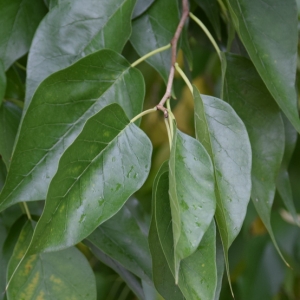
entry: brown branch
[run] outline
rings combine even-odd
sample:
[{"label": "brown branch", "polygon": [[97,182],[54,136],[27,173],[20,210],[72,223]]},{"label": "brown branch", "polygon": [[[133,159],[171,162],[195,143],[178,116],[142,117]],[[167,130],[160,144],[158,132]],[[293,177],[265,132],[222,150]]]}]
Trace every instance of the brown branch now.
[{"label": "brown branch", "polygon": [[182,0],[182,15],[174,36],[171,41],[172,48],[171,49],[172,53],[171,60],[171,66],[168,80],[167,85],[166,91],[163,97],[157,106],[156,105],[157,109],[163,111],[165,117],[168,117],[168,113],[166,108],[164,106],[165,102],[171,97],[171,94],[174,77],[175,70],[175,66],[177,55],[177,47],[178,41],[182,31],[185,22],[189,15],[189,11],[188,0]]}]

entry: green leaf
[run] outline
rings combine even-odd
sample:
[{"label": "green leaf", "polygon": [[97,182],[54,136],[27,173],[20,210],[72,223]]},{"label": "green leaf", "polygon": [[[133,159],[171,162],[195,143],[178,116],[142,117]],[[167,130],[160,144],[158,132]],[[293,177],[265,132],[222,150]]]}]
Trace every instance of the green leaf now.
[{"label": "green leaf", "polygon": [[6,75],[7,82],[5,94],[5,99],[13,101],[18,100],[24,101],[25,95],[25,90],[24,86],[16,69],[13,65],[12,67],[7,70]]},{"label": "green leaf", "polygon": [[147,241],[147,237],[140,227],[137,221],[126,204],[117,214],[96,229],[87,239],[94,245],[107,255],[120,263],[127,269],[137,276],[150,283],[152,282],[151,258]]},{"label": "green leaf", "polygon": [[4,185],[7,173],[5,164],[4,163],[1,157],[0,160],[0,193]]},{"label": "green leaf", "polygon": [[296,145],[298,135],[296,131],[288,119],[282,114],[283,121],[285,130],[285,149],[284,154],[279,173],[277,179],[276,186],[277,184],[277,189],[286,207],[291,214],[296,224],[300,225],[294,203],[291,185],[288,171],[288,167],[293,153]]},{"label": "green leaf", "polygon": [[236,29],[252,61],[261,77],[272,95],[280,107],[296,129],[300,134],[300,122],[297,110],[297,101],[295,89],[295,81],[297,61],[297,46],[298,42],[297,21],[297,8],[294,0],[288,0],[284,1],[278,0],[255,0],[251,1],[243,0],[228,0],[232,17],[234,21]]},{"label": "green leaf", "polygon": [[[154,182],[153,197],[153,210],[151,226],[149,238],[150,247],[153,258],[153,274],[158,274],[161,272],[169,277],[168,282],[172,283],[170,276],[166,267],[165,259],[166,259],[174,279],[175,274],[174,261],[174,252],[172,226],[169,226],[172,222],[171,210],[169,198],[169,173],[165,163],[161,168]],[[182,260],[180,266],[178,286],[186,299],[196,300],[205,299],[214,299],[214,296],[217,282],[216,261],[216,234],[214,221],[213,221],[204,235],[197,249],[192,255],[187,258]],[[181,293],[180,295],[174,286],[175,280],[173,279],[173,292],[170,284],[169,289],[170,293],[167,299],[175,299],[172,295],[177,295],[178,299],[182,299]],[[162,290],[166,284],[162,275],[157,280],[163,280],[156,283],[157,288],[160,284]],[[162,260],[162,265],[158,264]],[[164,253],[165,258],[161,257]],[[158,240],[158,246],[156,243]]]},{"label": "green leaf", "polygon": [[52,75],[41,84],[35,94],[24,118],[10,167],[7,182],[0,196],[0,210],[20,201],[29,201],[45,199],[49,184],[57,169],[59,158],[64,151],[75,139],[83,127],[86,120],[110,103],[117,102],[123,107],[127,115],[131,118],[140,113],[143,105],[144,93],[144,83],[142,75],[138,70],[131,68],[129,63],[120,55],[110,50],[103,50],[85,57],[71,66]]},{"label": "green leaf", "polygon": [[0,108],[0,153],[5,164],[8,170],[9,167],[12,153],[12,152],[20,121],[22,112],[22,110],[14,104],[10,102],[5,101]]},{"label": "green leaf", "polygon": [[0,35],[0,60],[2,60],[6,71],[9,68],[13,62],[27,53],[31,44],[33,36],[37,27],[47,11],[47,9],[43,2],[39,0],[2,0],[0,3],[0,26],[1,30]]},{"label": "green leaf", "polygon": [[5,94],[6,86],[6,77],[5,73],[4,66],[1,60],[0,61],[0,106],[2,102]]},{"label": "green leaf", "polygon": [[252,186],[251,197],[255,207],[260,217],[268,230],[273,241],[279,252],[280,252],[274,237],[270,221],[270,215],[276,189],[276,180],[284,152],[284,144],[285,140],[284,133],[284,127],[279,108],[262,81],[250,60],[246,58],[228,54],[227,57],[227,68],[225,78],[224,98],[236,111],[245,124],[248,132],[253,154],[251,175],[252,179]]},{"label": "green leaf", "polygon": [[144,13],[152,4],[155,1],[153,0],[137,0],[136,5],[135,5],[133,13],[132,18],[133,19]]},{"label": "green leaf", "polygon": [[[74,247],[66,250],[54,253],[41,254],[28,257],[23,260],[13,277],[7,292],[9,300],[20,299],[28,300],[40,298],[50,300],[55,299],[59,300],[72,299],[96,299],[96,287],[94,274],[88,262],[82,253]],[[32,224],[28,221],[23,228],[9,263],[8,270],[8,278],[10,278],[29,245],[33,231]]]},{"label": "green leaf", "polygon": [[[167,300],[179,300],[184,298],[179,288],[175,283],[174,277],[171,271],[161,245],[158,234],[156,214],[159,213],[158,209],[169,218],[167,221],[171,222],[171,215],[169,199],[169,169],[168,162],[165,162],[159,170],[154,180],[152,198],[152,216],[149,234],[149,245],[152,257],[153,278],[154,284],[159,293]],[[171,233],[171,248],[172,246],[172,231]],[[157,209],[157,204],[161,205]],[[171,260],[173,260],[172,256]]]},{"label": "green leaf", "polygon": [[179,269],[181,260],[188,257],[195,252],[204,234],[207,230],[213,218],[216,207],[216,200],[214,192],[214,179],[212,163],[208,154],[199,141],[181,132],[175,127],[174,137],[172,143],[169,166],[170,174],[170,198],[172,217],[172,223],[174,239],[174,251],[175,279],[178,280]]},{"label": "green leaf", "polygon": [[227,271],[229,278],[228,250],[241,228],[245,217],[248,203],[250,199],[251,183],[251,148],[247,132],[245,126],[232,107],[225,102],[217,98],[201,95],[194,86],[195,116],[195,121],[196,137],[203,145],[208,152],[213,162],[215,173],[215,193],[217,202],[216,213],[216,219],[222,241]]},{"label": "green leaf", "polygon": [[100,1],[90,0],[75,0],[71,2],[67,1],[63,1],[54,7],[47,15],[40,25],[36,33],[29,52],[27,68],[27,80],[25,110],[26,110],[35,91],[40,83],[51,74],[57,71],[67,67],[79,59],[98,50],[105,48],[111,49],[120,52],[123,48],[131,33],[131,15],[135,4],[135,0],[104,0]]},{"label": "green leaf", "polygon": [[121,277],[135,294],[138,298],[144,300],[145,298],[143,290],[141,283],[137,277],[127,270],[119,263],[113,259],[108,256],[98,248],[92,244],[92,243],[87,240],[86,239],[85,243],[91,250],[96,257],[102,262],[111,268],[117,273],[118,273]]},{"label": "green leaf", "polygon": [[214,300],[218,300],[220,297],[220,295],[222,287],[222,283],[224,271],[224,267],[225,265],[223,248],[221,238],[219,234],[217,232],[216,237],[216,257],[217,277],[217,284],[215,293],[214,298]]},{"label": "green leaf", "polygon": [[[175,32],[179,22],[179,11],[177,1],[171,0],[156,0],[146,12],[141,16],[133,21],[132,26],[132,34],[130,38],[130,41],[139,55],[142,56],[158,48],[169,44]],[[168,78],[171,65],[171,49],[159,53],[145,60],[158,71],[166,83]]]},{"label": "green leaf", "polygon": [[6,283],[6,263],[7,263],[4,255],[2,249],[5,239],[7,235],[7,230],[5,226],[2,221],[1,214],[0,217],[0,238],[1,236],[0,243],[0,264],[1,268],[0,269],[0,291],[1,289],[0,298],[2,300],[4,296],[2,291],[6,290],[5,289]]},{"label": "green leaf", "polygon": [[118,212],[130,196],[140,188],[146,179],[150,170],[152,146],[146,135],[135,124],[130,123],[121,107],[117,104],[111,104],[103,109],[87,121],[82,131],[70,147],[65,151],[60,160],[58,170],[49,187],[44,211],[36,227],[29,253],[33,253],[54,251],[66,248],[77,243],[89,235],[102,223],[110,218]]},{"label": "green leaf", "polygon": [[216,33],[219,40],[221,40],[221,30],[220,23],[219,10],[218,1],[216,0],[195,0],[195,1],[203,10],[207,16],[213,27]]}]

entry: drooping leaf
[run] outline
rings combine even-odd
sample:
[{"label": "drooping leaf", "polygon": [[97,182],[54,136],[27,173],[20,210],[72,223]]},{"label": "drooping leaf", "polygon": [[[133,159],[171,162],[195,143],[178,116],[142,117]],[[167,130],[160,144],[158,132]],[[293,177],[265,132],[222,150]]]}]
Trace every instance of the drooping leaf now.
[{"label": "drooping leaf", "polygon": [[48,10],[42,0],[2,0],[0,3],[0,26],[1,30],[0,35],[0,60],[3,60],[5,71],[9,68],[13,62],[27,53],[31,44],[33,36],[38,25]]},{"label": "drooping leaf", "polygon": [[104,0],[100,1],[92,0],[75,0],[73,1],[63,1],[57,5],[52,9],[41,23],[36,33],[31,46],[28,58],[27,72],[26,100],[24,109],[26,110],[38,85],[47,77],[53,73],[69,66],[79,59],[89,54],[101,49],[106,48],[120,52],[131,34],[131,15],[135,4],[135,0]]},{"label": "drooping leaf", "polygon": [[[175,32],[179,22],[179,11],[177,1],[169,0],[156,0],[146,12],[141,16],[133,21],[132,26],[132,34],[130,38],[130,41],[139,55],[142,56],[158,48],[169,44]],[[147,59],[146,61],[157,70],[165,81],[167,81],[171,65],[171,49],[157,54]]]},{"label": "drooping leaf", "polygon": [[152,282],[151,258],[148,244],[146,236],[140,227],[137,221],[127,206],[126,204],[125,206],[113,217],[97,228],[87,239],[95,246],[107,255],[111,257],[137,276],[150,283]]},{"label": "drooping leaf", "polygon": [[[182,260],[180,266],[178,286],[186,299],[198,300],[203,299],[214,299],[217,282],[216,261],[216,234],[214,221],[213,221],[204,235],[196,251],[190,256]],[[166,264],[163,259],[166,259],[173,277],[175,276],[174,259],[174,242],[171,223],[172,221],[170,202],[168,193],[169,187],[169,171],[164,164],[160,170],[155,180],[153,192],[153,210],[150,234],[149,237],[150,248],[153,256],[153,268],[158,268],[157,270],[153,269],[153,274],[157,274],[160,270],[167,273]],[[163,282],[164,278],[161,276],[162,281],[155,284],[160,284],[163,289],[165,283]],[[159,245],[152,243],[159,240]],[[171,293],[168,298],[173,300]],[[168,273],[169,281],[172,281]],[[166,258],[161,257],[162,253]],[[162,261],[162,265],[158,264]],[[155,267],[155,260],[157,264]],[[174,279],[173,284],[176,283]],[[177,291],[174,289],[173,293]],[[180,298],[181,293],[178,297]]]},{"label": "drooping leaf", "polygon": [[277,184],[277,189],[286,207],[293,217],[294,221],[300,225],[294,203],[291,185],[288,171],[288,167],[293,153],[296,145],[298,135],[296,131],[288,119],[282,114],[283,121],[285,130],[285,149],[284,154],[279,173],[277,179],[276,186]]},{"label": "drooping leaf", "polygon": [[281,163],[284,151],[284,127],[279,108],[262,81],[250,60],[246,58],[228,54],[227,57],[227,66],[225,78],[224,98],[236,111],[246,126],[251,144],[252,152],[253,156],[252,161],[252,186],[251,197],[258,213],[267,228],[277,248],[277,245],[273,233],[270,220],[270,215],[276,189],[276,180]]},{"label": "drooping leaf", "polygon": [[[167,217],[169,222],[171,222],[171,215],[169,199],[169,169],[168,162],[165,162],[158,171],[153,185],[152,202],[152,217],[149,234],[149,245],[152,257],[153,278],[154,284],[159,293],[167,300],[180,300],[185,299],[179,288],[175,283],[175,280],[170,268],[159,239],[157,225],[156,214],[158,209],[161,209],[164,214],[168,213]],[[161,205],[156,209],[157,202]],[[171,249],[172,247],[172,235],[171,237]],[[169,209],[167,212],[165,208]],[[173,262],[173,257],[171,259]]]},{"label": "drooping leaf", "polygon": [[232,107],[225,102],[217,98],[201,95],[194,86],[195,116],[195,121],[196,137],[203,145],[208,152],[213,162],[215,173],[215,193],[217,202],[216,213],[216,219],[223,245],[228,277],[229,277],[228,250],[230,246],[242,227],[250,197],[251,187],[251,149],[248,135],[245,126]]},{"label": "drooping leaf", "polygon": [[0,108],[0,153],[5,164],[8,170],[9,167],[12,153],[12,152],[17,132],[21,117],[22,110],[14,104],[10,102],[5,101]]},{"label": "drooping leaf", "polygon": [[29,201],[45,199],[49,184],[57,169],[59,158],[64,151],[75,139],[83,127],[86,120],[106,105],[115,102],[119,103],[124,109],[128,117],[132,118],[142,110],[144,95],[144,83],[142,75],[138,70],[131,68],[129,63],[120,55],[110,50],[102,50],[84,58],[73,65],[50,76],[39,87],[23,120],[18,141],[16,145],[6,184],[0,196],[0,210],[20,201]]},{"label": "drooping leaf", "polygon": [[117,104],[111,104],[89,119],[85,125],[82,131],[70,147],[65,151],[60,160],[58,170],[49,187],[44,211],[36,227],[29,253],[56,251],[74,245],[89,235],[100,225],[118,212],[130,196],[140,188],[146,179],[150,170],[152,146],[146,135],[134,124],[129,121],[121,107]]},{"label": "drooping leaf", "polygon": [[297,102],[295,88],[295,83],[297,59],[297,46],[298,42],[297,21],[297,10],[295,0],[288,0],[284,1],[278,0],[267,0],[263,1],[257,0],[250,1],[244,0],[228,0],[235,27],[252,61],[261,77],[272,95],[280,107],[296,129],[300,134],[300,122],[297,110]]},{"label": "drooping leaf", "polygon": [[135,5],[133,13],[132,18],[133,19],[144,13],[151,5],[155,0],[137,0],[136,4]]},{"label": "drooping leaf", "polygon": [[[55,299],[59,300],[72,299],[87,299],[96,300],[96,291],[95,278],[92,270],[88,262],[82,253],[74,247],[58,252],[35,255],[25,258],[22,262],[14,275],[7,292],[9,300],[17,300],[22,299],[26,300],[37,299],[43,299],[50,300]],[[21,232],[8,266],[8,278],[10,278],[29,245],[33,232],[32,224],[28,221],[24,226]]]},{"label": "drooping leaf", "polygon": [[203,10],[207,16],[213,27],[217,35],[218,39],[221,39],[221,32],[220,21],[219,12],[218,1],[216,0],[195,0],[195,1]]},{"label": "drooping leaf", "polygon": [[1,60],[0,61],[0,106],[2,102],[5,94],[6,86],[6,78],[4,66]]},{"label": "drooping leaf", "polygon": [[141,283],[138,278],[129,271],[125,269],[122,265],[113,259],[108,256],[98,248],[92,244],[92,243],[87,240],[86,239],[85,243],[91,250],[96,257],[102,262],[111,268],[117,273],[121,276],[121,277],[135,294],[140,299],[144,300],[145,298],[143,290]]},{"label": "drooping leaf", "polygon": [[216,200],[214,190],[214,179],[212,162],[208,154],[199,141],[181,132],[175,127],[170,157],[169,168],[170,172],[169,183],[170,202],[172,215],[172,223],[174,239],[174,251],[175,279],[178,280],[179,269],[181,260],[188,257],[196,251],[202,238],[212,221],[216,207]]}]

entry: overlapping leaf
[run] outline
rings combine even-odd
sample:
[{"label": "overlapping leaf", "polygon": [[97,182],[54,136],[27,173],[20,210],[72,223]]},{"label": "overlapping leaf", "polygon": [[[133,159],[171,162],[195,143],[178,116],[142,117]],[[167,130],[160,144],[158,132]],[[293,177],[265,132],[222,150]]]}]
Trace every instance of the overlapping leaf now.
[{"label": "overlapping leaf", "polygon": [[6,100],[17,101],[15,100],[24,101],[25,95],[25,90],[24,86],[16,69],[13,65],[12,67],[7,70],[6,75],[7,82],[6,86],[5,97]]},{"label": "overlapping leaf", "polygon": [[297,110],[297,101],[295,89],[295,79],[296,75],[298,34],[297,29],[297,10],[295,0],[288,0],[284,1],[278,0],[255,0],[251,1],[245,0],[228,0],[229,5],[236,29],[257,70],[270,92],[280,107],[296,129],[300,134],[300,122]]},{"label": "overlapping leaf", "polygon": [[241,120],[230,105],[217,98],[201,95],[194,86],[195,116],[195,121],[196,137],[203,145],[208,152],[212,160],[214,166],[216,186],[215,187],[215,193],[217,201],[216,218],[224,249],[225,260],[227,267],[227,271],[229,271],[227,254],[230,246],[242,227],[250,197],[251,187],[251,148],[246,128]]},{"label": "overlapping leaf", "polygon": [[133,13],[132,18],[135,18],[144,13],[151,5],[154,1],[155,0],[137,0],[136,5],[135,5]]},{"label": "overlapping leaf", "polygon": [[5,164],[8,170],[10,162],[11,157],[14,143],[22,113],[21,109],[14,104],[10,102],[5,101],[0,108],[0,153]]},{"label": "overlapping leaf", "polygon": [[119,103],[124,109],[130,119],[142,110],[144,95],[144,79],[138,70],[130,68],[130,64],[120,55],[110,50],[103,50],[85,57],[71,66],[52,75],[43,82],[39,87],[22,122],[22,126],[11,163],[7,182],[0,196],[0,211],[18,201],[32,201],[46,198],[46,193],[51,179],[56,172],[60,156],[73,141],[82,129],[86,120],[106,105],[115,102]]},{"label": "overlapping leaf", "polygon": [[252,162],[252,186],[251,197],[258,213],[268,230],[275,244],[276,242],[271,227],[270,216],[276,188],[276,180],[283,156],[285,139],[284,134],[284,127],[279,108],[256,71],[252,63],[248,59],[234,55],[227,55],[227,66],[225,80],[224,96],[227,102],[233,107],[244,122],[248,132],[251,144],[253,157]]},{"label": "overlapping leaf", "polygon": [[[133,46],[140,56],[142,56],[158,48],[169,44],[175,32],[179,22],[179,11],[177,1],[169,0],[157,0],[143,15],[133,21],[132,26],[132,34],[130,40]],[[165,81],[167,81],[171,65],[171,49],[157,54],[145,60],[158,71]]]},{"label": "overlapping leaf", "polygon": [[175,127],[170,158],[169,168],[170,172],[170,180],[169,189],[174,240],[174,251],[175,279],[178,280],[179,269],[181,260],[188,257],[196,251],[202,238],[212,221],[216,207],[216,200],[214,192],[214,179],[212,163],[208,154],[199,141],[181,132]]},{"label": "overlapping leaf", "polygon": [[[92,300],[96,299],[96,291],[95,278],[92,270],[88,262],[80,251],[73,247],[66,250],[54,253],[50,253],[35,255],[25,258],[22,262],[14,275],[7,292],[9,300],[17,300],[22,299],[26,300],[37,299],[45,299],[50,300],[55,299],[59,300],[74,299],[83,299]],[[31,239],[33,231],[32,224],[28,221],[24,226],[21,232],[8,266],[8,277],[9,279],[26,251]]]},{"label": "overlapping leaf", "polygon": [[[163,290],[165,299],[183,299],[182,293],[186,299],[198,300],[201,299],[214,299],[217,282],[216,257],[216,236],[214,220],[203,237],[198,247],[194,253],[187,258],[182,260],[180,266],[178,287],[181,289],[182,295],[175,284],[174,252],[172,228],[171,224],[172,220],[170,204],[168,192],[169,182],[169,173],[166,163],[161,168],[155,180],[153,190],[153,210],[149,240],[153,261],[153,274],[163,273],[158,277],[154,278],[156,286],[162,294]],[[169,276],[164,278],[163,275]],[[168,281],[165,281],[167,277]]]},{"label": "overlapping leaf", "polygon": [[4,64],[5,70],[7,70],[13,62],[27,53],[31,44],[33,36],[38,25],[46,13],[47,11],[46,7],[42,1],[38,0],[2,0],[0,3],[0,60],[2,60]]},{"label": "overlapping leaf", "polygon": [[125,205],[116,215],[97,228],[87,239],[103,252],[123,265],[127,269],[139,277],[150,283],[152,282],[151,258],[148,245],[147,238],[145,234],[140,227],[137,221],[131,212],[129,208]]},{"label": "overlapping leaf", "polygon": [[63,1],[54,7],[45,18],[40,25],[35,35],[29,54],[27,68],[27,80],[25,110],[26,110],[35,91],[39,84],[49,75],[70,65],[82,57],[101,49],[106,48],[120,52],[131,34],[131,17],[135,2],[135,0],[104,0],[100,1],[90,0],[76,0],[71,2],[67,1]]},{"label": "overlapping leaf", "polygon": [[150,170],[152,146],[146,135],[134,124],[129,121],[121,107],[117,104],[111,104],[89,119],[80,134],[70,147],[66,150],[61,158],[57,172],[50,184],[48,192],[44,211],[36,227],[29,253],[48,252],[66,248],[79,242],[90,234],[102,223],[110,218],[119,211],[129,197],[140,188],[146,179]]}]

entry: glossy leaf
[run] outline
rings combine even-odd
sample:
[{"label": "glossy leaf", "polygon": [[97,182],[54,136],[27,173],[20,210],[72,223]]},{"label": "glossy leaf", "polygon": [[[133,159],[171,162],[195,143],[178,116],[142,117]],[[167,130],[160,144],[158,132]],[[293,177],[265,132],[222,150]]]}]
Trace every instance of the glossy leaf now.
[{"label": "glossy leaf", "polygon": [[219,10],[218,1],[216,0],[195,0],[195,1],[203,10],[207,16],[213,27],[216,33],[219,40],[221,39],[221,30],[220,23]]},{"label": "glossy leaf", "polygon": [[212,162],[208,154],[200,142],[176,129],[174,135],[170,157],[169,168],[170,172],[169,183],[170,202],[172,215],[172,223],[174,239],[174,251],[175,279],[178,280],[179,269],[181,260],[188,257],[196,251],[203,236],[212,221],[216,207],[216,200],[214,192],[214,179]]},{"label": "glossy leaf", "polygon": [[[179,11],[177,1],[169,0],[156,0],[146,12],[141,16],[133,21],[132,26],[132,34],[130,38],[130,41],[139,55],[142,56],[158,48],[169,44],[175,32],[179,22]],[[168,77],[171,65],[171,49],[159,53],[147,59],[146,61],[157,70],[165,81],[166,82]]]},{"label": "glossy leaf", "polygon": [[48,252],[66,248],[76,244],[89,235],[100,225],[118,212],[130,196],[140,188],[146,179],[150,170],[152,146],[146,135],[134,124],[129,121],[121,107],[117,104],[111,104],[103,109],[87,121],[82,131],[77,138],[61,157],[57,173],[53,178],[49,187],[44,211],[36,227],[29,253]]},{"label": "glossy leaf", "polygon": [[132,214],[126,204],[116,215],[97,228],[87,239],[94,245],[107,255],[122,264],[127,269],[137,276],[150,283],[152,282],[151,258],[147,241],[147,237],[142,230],[134,216]]},{"label": "glossy leaf", "polygon": [[31,44],[33,36],[37,27],[47,11],[46,7],[42,1],[38,0],[2,0],[0,3],[0,26],[1,30],[0,35],[0,60],[2,60],[6,71],[9,68],[13,62],[27,53]]},{"label": "glossy leaf", "polygon": [[267,0],[263,1],[257,0],[250,1],[244,0],[228,0],[235,27],[252,61],[261,77],[272,95],[280,107],[296,129],[300,134],[300,122],[297,110],[297,101],[295,89],[295,82],[297,59],[297,43],[298,39],[297,26],[297,10],[295,0],[288,0],[284,1],[278,0]]},{"label": "glossy leaf", "polygon": [[0,61],[0,106],[2,102],[5,94],[6,86],[6,77],[5,73],[4,66],[1,60]]},{"label": "glossy leaf", "polygon": [[133,19],[144,13],[152,4],[155,0],[137,0],[137,1],[135,5],[132,17]]},{"label": "glossy leaf", "polygon": [[22,110],[14,104],[10,102],[5,101],[0,108],[0,153],[5,164],[8,170],[9,167],[12,153],[12,152],[21,117]]},{"label": "glossy leaf", "polygon": [[[167,300],[180,300],[184,298],[179,288],[175,283],[175,280],[170,268],[159,239],[157,225],[156,215],[159,208],[168,218],[168,220],[171,224],[171,215],[169,199],[169,169],[168,162],[165,162],[158,171],[153,185],[152,202],[152,216],[149,234],[149,245],[152,257],[153,278],[154,284],[159,293]],[[170,244],[172,249],[172,235],[170,235]],[[157,208],[157,202],[161,205]],[[173,257],[169,260],[174,261]],[[171,268],[174,268],[173,263],[172,264]],[[173,256],[173,252],[169,255]]]},{"label": "glossy leaf", "polygon": [[224,249],[225,262],[227,267],[227,272],[229,272],[228,259],[228,249],[241,229],[246,213],[248,203],[250,199],[251,183],[251,149],[248,135],[245,126],[232,107],[220,99],[208,96],[201,95],[194,86],[195,116],[195,121],[196,137],[203,145],[208,152],[213,162],[215,173],[215,193],[217,201],[216,214],[216,219]]},{"label": "glossy leaf", "polygon": [[[7,291],[9,300],[30,299],[62,299],[87,299],[96,300],[96,291],[95,278],[91,268],[88,262],[81,252],[74,247],[59,252],[35,255],[25,258],[15,273]],[[32,224],[28,221],[24,226],[21,232],[8,266],[8,278],[10,278],[13,272],[26,251],[31,239],[33,231]]]},{"label": "glossy leaf", "polygon": [[[75,0],[71,2],[63,1],[54,7],[41,23],[36,33],[29,52],[27,68],[27,80],[25,110],[26,110],[35,91],[39,84],[47,77],[53,73],[69,66],[79,59],[98,50],[105,48],[111,49],[120,52],[131,34],[131,26],[130,22],[135,0],[104,0],[100,1],[92,0]],[[76,38],[73,36],[76,31]]]},{"label": "glossy leaf", "polygon": [[292,125],[286,117],[282,115],[285,131],[285,149],[283,158],[277,180],[276,185],[277,185],[277,189],[286,207],[293,217],[295,222],[300,226],[300,223],[298,219],[297,214],[294,203],[291,185],[288,171],[288,167],[293,153],[296,145],[298,135],[296,131]]},{"label": "glossy leaf", "polygon": [[225,91],[224,96],[227,102],[233,107],[244,122],[248,132],[252,150],[252,170],[251,174],[252,180],[252,186],[251,197],[254,204],[259,215],[269,232],[277,248],[270,221],[270,215],[276,189],[276,180],[283,156],[285,139],[284,134],[284,127],[279,108],[262,81],[250,60],[234,55],[227,55],[227,68],[225,78]]},{"label": "glossy leaf", "polygon": [[137,70],[131,68],[129,63],[120,55],[109,50],[103,50],[86,57],[71,66],[52,75],[43,82],[39,87],[24,118],[10,167],[7,183],[0,197],[0,210],[20,201],[29,201],[45,199],[49,184],[57,169],[59,158],[64,151],[75,139],[83,127],[86,120],[110,103],[117,102],[123,107],[127,115],[131,118],[138,114],[142,110],[144,95],[144,82],[141,73]]},{"label": "glossy leaf", "polygon": [[96,257],[102,262],[111,268],[117,273],[121,276],[121,277],[135,294],[140,299],[144,300],[145,298],[143,290],[140,282],[139,279],[130,272],[124,268],[121,264],[116,261],[108,256],[90,242],[86,240],[85,243],[91,250]]},{"label": "glossy leaf", "polygon": [[[212,223],[204,235],[197,249],[192,255],[187,258],[182,260],[180,266],[178,286],[186,299],[196,300],[205,299],[214,299],[214,296],[217,282],[216,261],[216,243],[215,245],[216,235],[214,221]],[[157,274],[159,271],[164,272],[168,270],[161,269],[161,265],[158,264],[163,258],[160,253],[163,253],[173,276],[175,275],[174,260],[174,252],[172,226],[170,226],[172,220],[170,204],[168,192],[169,180],[169,172],[163,164],[154,182],[153,209],[152,220],[149,241],[153,257],[153,268],[155,268],[155,260],[157,263],[157,270],[153,269],[153,274]],[[164,278],[160,277],[163,282],[156,283],[165,286]],[[152,244],[158,239],[159,244]],[[173,300],[171,293],[168,298]],[[153,252],[153,249],[157,249],[157,252]],[[182,299],[180,295],[178,295],[178,299]],[[159,245],[162,249],[162,252],[159,248]],[[162,266],[165,268],[165,262]],[[160,256],[155,256],[155,254]]]}]

